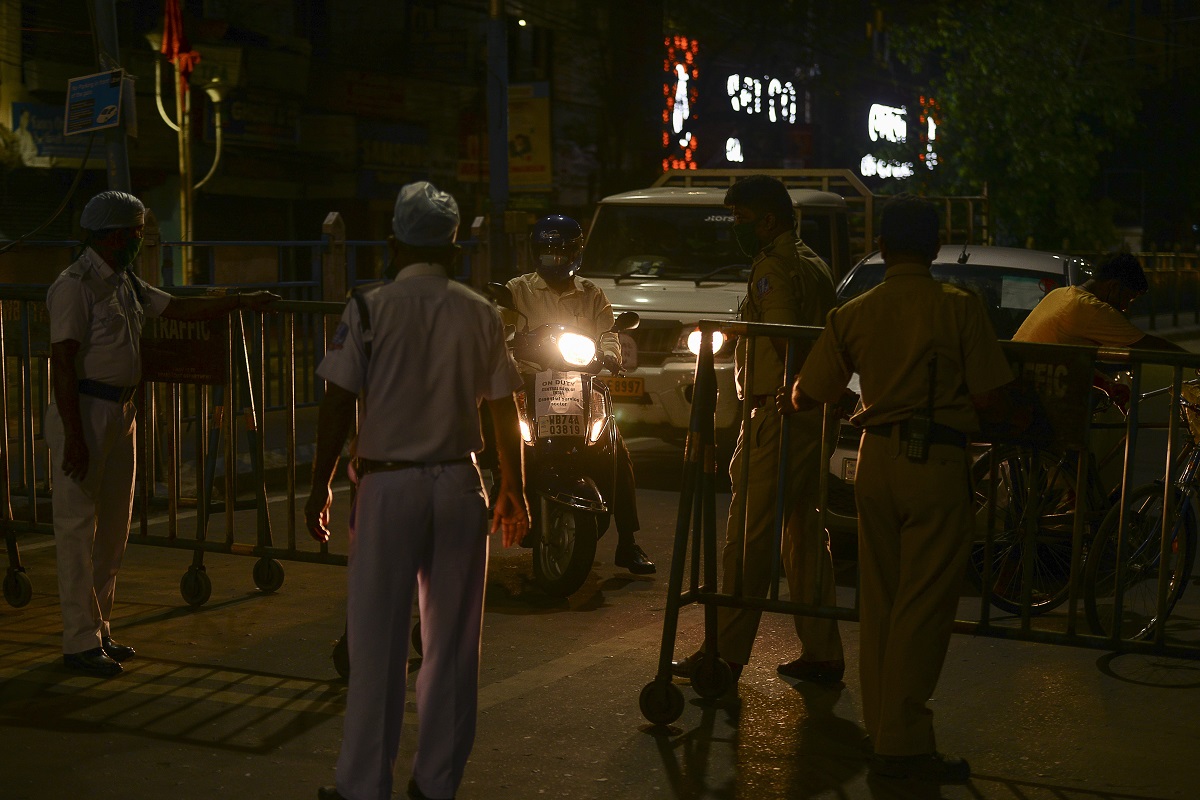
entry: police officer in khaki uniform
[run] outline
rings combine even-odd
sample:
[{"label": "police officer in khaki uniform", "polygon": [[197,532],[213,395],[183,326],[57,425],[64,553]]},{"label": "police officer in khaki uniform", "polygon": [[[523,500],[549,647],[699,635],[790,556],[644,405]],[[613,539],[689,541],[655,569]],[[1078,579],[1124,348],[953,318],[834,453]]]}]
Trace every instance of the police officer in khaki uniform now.
[{"label": "police officer in khaki uniform", "polygon": [[210,319],[240,308],[261,310],[278,298],[268,291],[219,297],[174,297],[145,283],[131,270],[141,246],[145,209],[139,198],[121,191],[105,191],[92,198],[81,213],[80,226],[87,232],[84,250],[78,259],[58,276],[48,291],[53,399],[47,410],[45,436],[50,449],[54,481],[52,503],[63,632],[64,665],[71,670],[105,678],[122,672],[120,663],[135,656],[134,648],[113,641],[110,622],[117,574],[125,551],[132,508],[136,428],[133,396],[141,377],[140,338],[145,318]]},{"label": "police officer in khaki uniform", "polygon": [[356,457],[357,493],[350,523],[347,628],[351,674],[336,785],[319,789],[320,799],[383,800],[390,797],[405,707],[410,616],[414,585],[418,590],[424,653],[416,690],[419,736],[408,793],[411,798],[452,798],[456,792],[474,741],[484,592],[488,556],[487,499],[474,455],[483,447],[478,408],[486,400],[493,419],[501,474],[492,530],[502,529],[505,547],[518,542],[528,529],[528,511],[523,494],[518,420],[513,394],[522,382],[507,348],[500,314],[488,300],[448,278],[446,266],[454,262],[459,214],[454,198],[423,181],[405,185],[397,197],[389,242],[398,273],[364,296],[366,315],[355,301],[348,303],[318,373],[328,384],[320,410],[311,491],[304,511],[311,535],[320,543],[329,540],[330,481],[362,397]]},{"label": "police officer in khaki uniform", "polygon": [[[738,397],[751,396],[751,419],[743,420],[730,466],[733,493],[723,551],[722,592],[732,594],[745,543],[743,590],[746,597],[766,597],[769,588],[779,470],[779,447],[782,428],[775,401],[776,390],[783,381],[787,340],[759,338],[755,346],[755,363],[747,376],[747,340],[739,340],[735,354]],[[753,175],[734,184],[723,199],[734,215],[734,233],[742,250],[754,258],[742,312],[744,321],[819,326],[836,301],[830,268],[796,236],[794,210],[788,190],[777,178]],[[827,533],[818,527],[820,453],[823,415],[819,408],[791,418],[785,508],[789,510],[783,537],[782,559],[793,601],[833,605],[835,586]],[[797,615],[794,619],[802,656],[777,668],[784,676],[825,683],[840,682],[844,669],[843,651],[836,620]],[[732,665],[736,680],[750,656],[762,612],[755,610],[720,607],[718,614],[718,653]],[[675,674],[686,677],[702,654],[698,651],[672,665]],[[798,364],[803,362],[808,342],[793,341]],[[747,494],[742,493],[743,458],[750,473]]]},{"label": "police officer in khaki uniform", "polygon": [[1007,394],[997,390],[1013,378],[980,300],[973,294],[933,280],[928,269],[939,247],[939,220],[935,205],[903,194],[890,201],[882,213],[879,246],[887,268],[883,283],[830,313],[824,329],[789,394],[781,392],[781,401],[801,411],[839,400],[853,372],[859,373],[863,407],[851,420],[863,429],[855,487],[859,521],[860,609],[860,663],[864,722],[874,752],[869,769],[873,775],[951,782],[967,781],[971,772],[965,760],[938,754],[928,702],[936,685],[948,647],[972,533],[972,499],[966,443],[982,417],[990,421],[1008,418]]}]

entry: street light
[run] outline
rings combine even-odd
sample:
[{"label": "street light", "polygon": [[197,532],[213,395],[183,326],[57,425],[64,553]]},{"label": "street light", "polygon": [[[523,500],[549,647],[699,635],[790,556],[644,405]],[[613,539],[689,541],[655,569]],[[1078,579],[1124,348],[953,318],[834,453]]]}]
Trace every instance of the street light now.
[{"label": "street light", "polygon": [[219,77],[215,77],[202,87],[213,105],[214,111],[215,139],[215,153],[213,161],[208,172],[203,179],[195,184],[194,189],[200,189],[214,175],[220,160],[223,142],[222,123],[222,114],[223,102],[230,91],[228,86],[221,82]]}]

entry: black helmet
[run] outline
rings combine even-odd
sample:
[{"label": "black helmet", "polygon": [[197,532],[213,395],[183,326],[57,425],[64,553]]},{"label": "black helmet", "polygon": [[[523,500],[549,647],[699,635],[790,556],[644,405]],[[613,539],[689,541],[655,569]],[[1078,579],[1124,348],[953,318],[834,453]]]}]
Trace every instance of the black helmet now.
[{"label": "black helmet", "polygon": [[538,220],[532,228],[530,235],[530,253],[535,270],[544,280],[557,282],[573,277],[580,267],[584,237],[581,226],[574,219],[561,215],[550,215]]}]

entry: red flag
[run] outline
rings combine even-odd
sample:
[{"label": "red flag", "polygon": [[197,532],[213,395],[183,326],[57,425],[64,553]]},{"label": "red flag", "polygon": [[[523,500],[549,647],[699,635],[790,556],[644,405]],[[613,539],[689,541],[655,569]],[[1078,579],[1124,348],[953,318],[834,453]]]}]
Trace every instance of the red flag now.
[{"label": "red flag", "polygon": [[200,53],[192,49],[183,30],[182,18],[178,0],[166,0],[161,51],[171,63],[178,67],[180,79],[180,91],[184,96],[189,91],[188,78],[200,60]]}]

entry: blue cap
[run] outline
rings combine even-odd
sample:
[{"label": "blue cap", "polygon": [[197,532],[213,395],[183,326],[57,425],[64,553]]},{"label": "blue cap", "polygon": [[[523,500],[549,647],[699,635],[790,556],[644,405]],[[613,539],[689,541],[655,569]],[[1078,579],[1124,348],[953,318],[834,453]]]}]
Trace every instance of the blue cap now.
[{"label": "blue cap", "polygon": [[392,228],[396,239],[408,245],[422,247],[436,247],[454,244],[460,219],[457,203],[450,194],[439,190],[427,181],[418,181],[404,186],[400,189],[395,204]]}]

